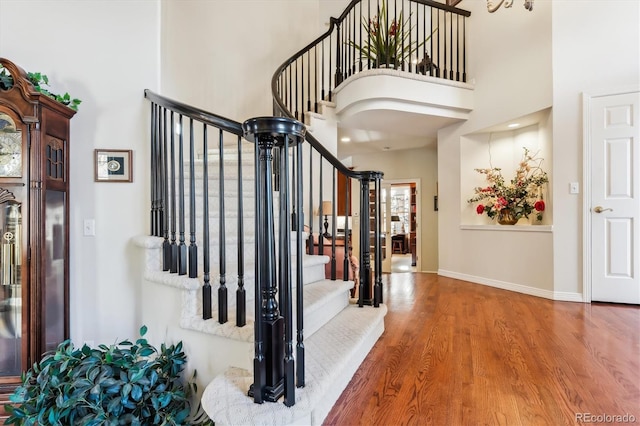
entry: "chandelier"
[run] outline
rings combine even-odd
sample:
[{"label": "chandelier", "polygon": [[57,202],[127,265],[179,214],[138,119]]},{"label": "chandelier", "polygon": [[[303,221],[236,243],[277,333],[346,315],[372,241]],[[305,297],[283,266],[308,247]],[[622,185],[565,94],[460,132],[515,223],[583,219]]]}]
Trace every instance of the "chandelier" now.
[{"label": "chandelier", "polygon": [[[487,0],[487,8],[490,13],[497,11],[504,3],[504,8],[508,8],[512,7],[514,0],[498,0],[495,2],[492,0]],[[533,0],[524,0],[524,6],[526,10],[532,11],[533,7]]]}]

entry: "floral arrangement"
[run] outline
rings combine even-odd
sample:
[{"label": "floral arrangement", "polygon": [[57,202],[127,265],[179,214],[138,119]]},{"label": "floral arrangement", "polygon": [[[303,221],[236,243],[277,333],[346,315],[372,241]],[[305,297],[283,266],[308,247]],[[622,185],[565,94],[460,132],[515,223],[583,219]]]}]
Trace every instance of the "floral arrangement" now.
[{"label": "floral arrangement", "polygon": [[366,58],[371,61],[375,65],[385,64],[390,66],[397,67],[410,58],[413,53],[427,42],[435,32],[437,28],[424,40],[412,47],[409,43],[411,30],[413,29],[410,24],[410,16],[404,21],[402,10],[396,18],[390,17],[387,12],[386,6],[384,0],[378,7],[378,12],[373,18],[369,19],[363,18],[363,25],[367,34],[367,39],[361,46],[352,41],[348,43],[361,53],[361,57]]},{"label": "floral arrangement", "polygon": [[537,221],[542,220],[542,216],[545,209],[545,204],[542,194],[542,186],[549,181],[546,172],[542,170],[541,166],[543,159],[536,154],[532,154],[526,147],[524,151],[523,156],[516,171],[515,177],[507,183],[502,175],[500,168],[474,169],[485,176],[488,183],[487,187],[476,187],[474,196],[468,200],[468,203],[481,202],[475,207],[478,215],[486,214],[491,219],[498,217],[498,219],[510,217],[513,224],[523,217],[527,217],[535,211]]}]

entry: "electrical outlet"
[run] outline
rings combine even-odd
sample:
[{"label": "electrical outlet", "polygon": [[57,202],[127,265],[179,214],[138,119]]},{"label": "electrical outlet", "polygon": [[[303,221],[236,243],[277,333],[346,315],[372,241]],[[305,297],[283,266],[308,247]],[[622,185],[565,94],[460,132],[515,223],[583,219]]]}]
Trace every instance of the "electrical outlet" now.
[{"label": "electrical outlet", "polygon": [[86,236],[95,236],[95,220],[93,219],[85,219],[83,225],[83,235]]}]

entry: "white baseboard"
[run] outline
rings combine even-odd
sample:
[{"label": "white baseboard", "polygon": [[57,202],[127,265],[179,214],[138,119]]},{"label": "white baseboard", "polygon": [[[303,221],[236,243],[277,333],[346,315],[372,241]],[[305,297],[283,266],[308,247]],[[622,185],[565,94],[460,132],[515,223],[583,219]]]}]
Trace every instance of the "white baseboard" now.
[{"label": "white baseboard", "polygon": [[540,297],[552,300],[576,302],[583,302],[583,297],[581,293],[559,292],[541,289],[534,287],[482,277],[439,269],[438,275],[470,282],[529,295]]}]

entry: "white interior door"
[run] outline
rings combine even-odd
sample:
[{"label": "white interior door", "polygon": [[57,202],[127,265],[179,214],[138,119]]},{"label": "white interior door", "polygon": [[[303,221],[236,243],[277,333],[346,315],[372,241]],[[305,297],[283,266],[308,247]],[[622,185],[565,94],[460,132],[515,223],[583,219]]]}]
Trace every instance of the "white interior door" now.
[{"label": "white interior door", "polygon": [[640,176],[640,92],[590,98],[590,119],[591,204],[590,208],[591,224],[591,301],[640,304]]}]

